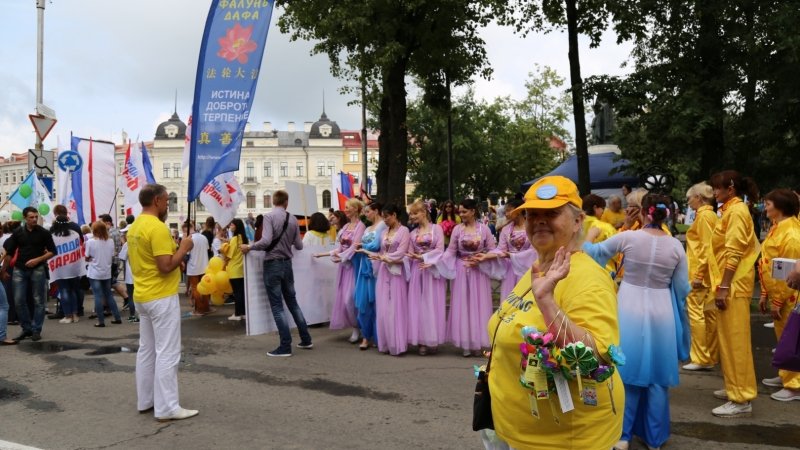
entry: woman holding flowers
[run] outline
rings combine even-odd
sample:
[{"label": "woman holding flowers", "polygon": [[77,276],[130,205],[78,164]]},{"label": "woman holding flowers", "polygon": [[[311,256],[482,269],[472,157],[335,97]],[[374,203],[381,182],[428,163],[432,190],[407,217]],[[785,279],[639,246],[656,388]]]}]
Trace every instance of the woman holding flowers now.
[{"label": "woman holding flowers", "polygon": [[660,448],[670,437],[669,388],[679,384],[678,362],[689,358],[690,329],[685,311],[685,300],[690,290],[686,255],[680,242],[662,230],[663,223],[672,213],[669,206],[672,202],[669,197],[650,193],[642,200],[640,222],[644,224],[642,229],[617,234],[600,243],[591,244],[601,231],[594,227],[587,233],[584,251],[602,265],[618,253],[623,253],[627,267],[618,291],[618,304],[621,345],[627,355],[627,363],[619,369],[624,385],[626,402],[622,435],[615,447],[620,450],[626,450],[633,435],[637,435],[651,448]]},{"label": "woman holding flowers", "polygon": [[[615,287],[608,274],[589,257],[581,252],[582,202],[575,184],[565,177],[552,176],[542,178],[530,187],[519,210],[525,210],[528,236],[539,258],[492,317],[487,328],[493,340],[491,366],[488,372],[495,436],[484,430],[482,437],[487,448],[548,449],[557,448],[592,449],[610,449],[620,436],[624,403],[621,380],[612,365],[623,361],[617,346],[619,340]],[[528,369],[553,364],[548,358],[535,365],[526,363],[526,372],[520,371],[521,351],[523,346],[523,328],[529,336],[537,334],[548,336],[549,355],[565,368],[567,374],[548,373],[543,390],[535,382],[531,390],[525,374]],[[568,396],[573,402],[574,409],[563,411],[559,400]],[[560,382],[560,394],[555,386],[556,378],[568,380],[566,384]],[[582,355],[580,362],[563,356],[565,352],[572,356]]]}]

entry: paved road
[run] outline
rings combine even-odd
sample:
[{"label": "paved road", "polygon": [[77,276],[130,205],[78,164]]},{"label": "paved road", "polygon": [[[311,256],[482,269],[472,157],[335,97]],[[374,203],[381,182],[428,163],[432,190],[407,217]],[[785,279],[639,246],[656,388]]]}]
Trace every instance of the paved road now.
[{"label": "paved road", "polygon": [[[308,351],[296,350],[293,358],[267,358],[264,353],[277,345],[277,335],[245,337],[243,323],[228,322],[233,307],[223,307],[210,316],[183,319],[183,357],[180,372],[181,404],[201,411],[200,416],[186,421],[162,424],[149,415],[137,413],[133,370],[137,343],[137,325],[125,323],[101,329],[92,327],[92,319],[67,326],[48,319],[40,342],[25,341],[16,347],[0,347],[0,440],[47,449],[144,449],[269,448],[292,449],[481,449],[477,435],[471,431],[472,366],[478,359],[462,357],[456,349],[446,347],[436,356],[387,357],[372,350],[363,352],[345,341],[349,333],[312,327],[315,349]],[[764,387],[754,405],[754,416],[746,419],[717,419],[709,411],[720,403],[710,395],[722,383],[718,373],[683,374],[680,387],[672,391],[673,436],[668,449],[775,449],[800,446],[800,434],[796,425],[800,402],[786,404],[769,400],[770,389]],[[771,330],[761,327],[762,318],[753,318],[758,377],[775,376],[769,366],[769,350],[774,341]],[[14,336],[20,328],[11,326],[9,333]],[[636,441],[631,448],[645,448]]]}]

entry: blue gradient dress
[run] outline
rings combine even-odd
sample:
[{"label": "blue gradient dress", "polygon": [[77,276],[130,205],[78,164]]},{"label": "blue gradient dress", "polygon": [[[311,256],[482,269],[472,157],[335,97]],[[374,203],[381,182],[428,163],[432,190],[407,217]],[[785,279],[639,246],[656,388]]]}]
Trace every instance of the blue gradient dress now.
[{"label": "blue gradient dress", "polygon": [[[355,293],[355,304],[357,312],[357,321],[363,337],[368,340],[377,343],[376,326],[375,293],[376,276],[373,266],[373,261],[369,259],[367,255],[362,253],[356,253],[352,261],[356,270]],[[361,240],[362,248],[370,252],[376,252],[380,251],[382,235],[387,226],[381,220],[375,228],[366,230],[363,234]]]}]

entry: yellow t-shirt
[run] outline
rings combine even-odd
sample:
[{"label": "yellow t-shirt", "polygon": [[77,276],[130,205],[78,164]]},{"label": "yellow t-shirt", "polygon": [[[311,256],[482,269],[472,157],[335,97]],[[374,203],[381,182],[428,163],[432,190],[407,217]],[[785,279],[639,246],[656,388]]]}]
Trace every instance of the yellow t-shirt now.
[{"label": "yellow t-shirt", "polygon": [[[751,298],[753,292],[755,275],[754,264],[760,250],[754,231],[754,225],[747,205],[739,197],[732,197],[722,207],[722,217],[717,223],[712,236],[712,246],[721,277],[727,269],[735,270],[735,274],[731,283],[730,292],[730,298]],[[712,280],[712,284],[718,285],[722,280]]]},{"label": "yellow t-shirt", "polygon": [[595,239],[593,243],[598,243],[603,241],[609,238],[617,233],[617,230],[610,224],[601,220],[594,216],[589,216],[587,215],[584,220],[583,225],[583,232],[585,236],[589,229],[593,227],[599,228],[601,232],[599,236]]},{"label": "yellow t-shirt", "polygon": [[239,234],[230,239],[228,249],[225,255],[228,259],[226,270],[231,279],[244,278],[243,265],[243,255],[239,247],[242,243]]},{"label": "yellow t-shirt", "polygon": [[[523,326],[532,326],[545,331],[546,325],[531,293],[527,292],[530,287],[530,271],[527,272],[490,320],[487,328],[491,338],[501,317],[503,321],[497,329],[489,377],[493,417],[496,433],[512,447],[520,449],[609,449],[616,443],[621,434],[624,411],[624,389],[618,371],[608,380],[596,384],[597,406],[584,406],[575,380],[568,382],[575,409],[567,413],[561,413],[557,395],[551,393],[552,400],[538,400],[539,419],[531,415],[529,399],[530,390],[522,387],[519,380],[521,355],[519,345],[522,341],[521,330]],[[571,255],[569,275],[557,285],[554,294],[556,303],[574,323],[586,329],[594,338],[601,355],[606,355],[610,344],[619,345],[619,335],[615,286],[608,274],[587,255],[579,252]],[[554,421],[550,401],[559,416],[560,425]],[[609,388],[612,384],[615,414],[612,410]]]},{"label": "yellow t-shirt", "polygon": [[135,302],[144,303],[178,294],[178,285],[180,281],[180,269],[176,268],[168,274],[164,274],[159,271],[156,262],[156,256],[171,255],[175,253],[177,246],[171,235],[168,226],[155,216],[148,214],[141,214],[128,229],[127,236],[129,261],[136,289]]},{"label": "yellow t-shirt", "polygon": [[800,220],[796,217],[790,217],[772,225],[768,235],[762,244],[759,266],[762,294],[766,293],[769,299],[777,305],[783,305],[788,302],[793,303],[796,299],[796,291],[788,287],[785,280],[776,279],[772,277],[772,266],[774,258],[783,258],[800,259]]},{"label": "yellow t-shirt", "polygon": [[[626,211],[621,209],[620,211],[615,213],[606,207],[600,219],[601,220],[617,228],[621,227],[624,222],[626,218]],[[619,227],[616,226],[620,223]]]}]

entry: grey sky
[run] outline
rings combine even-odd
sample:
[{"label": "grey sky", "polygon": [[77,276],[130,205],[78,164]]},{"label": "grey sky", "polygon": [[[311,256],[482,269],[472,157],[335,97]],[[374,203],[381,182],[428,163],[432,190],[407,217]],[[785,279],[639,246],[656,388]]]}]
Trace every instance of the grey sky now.
[{"label": "grey sky", "polygon": [[[45,10],[44,103],[55,110],[59,121],[44,145],[48,148],[56,146],[56,135],[66,140],[71,132],[79,136],[120,141],[123,128],[133,139],[152,140],[157,124],[172,115],[176,88],[178,92],[177,112],[184,121],[190,114],[200,41],[210,0],[140,0],[134,1],[50,0]],[[310,56],[311,43],[292,42],[275,27],[280,11],[276,11],[270,31],[251,119],[254,129],[260,129],[262,121],[271,121],[274,128],[285,129],[287,122],[315,121],[320,116],[324,89],[327,115],[344,129],[360,129],[360,114],[358,106],[346,106],[350,99],[337,93],[344,82],[331,77],[326,55]],[[4,62],[0,72],[0,154],[4,156],[33,147],[35,137],[27,115],[34,112],[35,100],[36,60],[36,0],[0,0],[3,24],[0,28],[0,41],[5,43],[0,54]],[[563,77],[568,77],[566,34],[533,35],[523,40],[504,27],[489,26],[482,34],[487,42],[488,54],[495,73],[492,81],[477,80],[475,86],[477,96],[488,99],[504,94],[520,99],[524,93],[524,81],[536,63],[553,67]],[[583,39],[581,52],[583,75],[623,73],[620,66],[630,51],[630,45],[617,46],[609,33],[600,49],[590,49]]]}]

